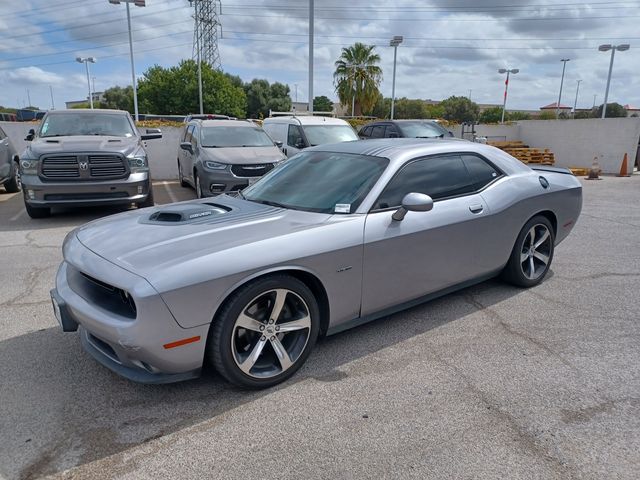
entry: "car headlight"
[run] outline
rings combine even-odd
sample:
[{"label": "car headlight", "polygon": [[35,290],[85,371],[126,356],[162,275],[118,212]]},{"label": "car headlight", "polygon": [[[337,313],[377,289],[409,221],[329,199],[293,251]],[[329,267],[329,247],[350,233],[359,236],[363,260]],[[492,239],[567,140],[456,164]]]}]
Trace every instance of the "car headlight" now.
[{"label": "car headlight", "polygon": [[129,166],[131,173],[141,172],[144,171],[148,171],[148,167],[147,156],[138,154],[140,155],[135,155],[127,157],[128,163],[129,161]]},{"label": "car headlight", "polygon": [[38,164],[38,160],[33,159],[24,158],[20,160],[20,164],[21,174],[30,174],[34,175],[37,174]]},{"label": "car headlight", "polygon": [[211,161],[205,161],[204,164],[206,168],[216,170],[221,170],[226,169],[227,165],[222,163]]}]

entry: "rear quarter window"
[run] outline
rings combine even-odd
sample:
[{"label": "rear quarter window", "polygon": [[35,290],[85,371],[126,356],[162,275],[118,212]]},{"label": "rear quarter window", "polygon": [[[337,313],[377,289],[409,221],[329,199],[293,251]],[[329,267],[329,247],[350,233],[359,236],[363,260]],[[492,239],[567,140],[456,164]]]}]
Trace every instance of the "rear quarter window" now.
[{"label": "rear quarter window", "polygon": [[502,176],[502,172],[483,158],[476,155],[468,154],[463,154],[462,159],[473,181],[473,190],[480,190],[498,178]]}]

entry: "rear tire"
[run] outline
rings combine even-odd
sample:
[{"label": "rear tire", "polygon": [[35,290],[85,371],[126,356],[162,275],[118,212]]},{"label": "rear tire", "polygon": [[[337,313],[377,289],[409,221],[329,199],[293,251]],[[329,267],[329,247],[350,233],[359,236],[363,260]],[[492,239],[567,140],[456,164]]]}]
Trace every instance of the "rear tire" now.
[{"label": "rear tire", "polygon": [[271,387],[288,379],[298,370],[310,355],[319,333],[320,315],[316,299],[310,289],[301,281],[287,275],[275,275],[258,279],[243,286],[229,297],[214,320],[211,326],[206,356],[211,360],[218,373],[231,383],[241,387],[254,389]]},{"label": "rear tire", "polygon": [[539,215],[529,220],[524,226],[518,236],[507,264],[501,275],[508,282],[520,287],[527,288],[535,286],[542,282],[548,272],[553,258],[555,242],[555,234],[552,224],[546,217]]},{"label": "rear tire", "polygon": [[196,194],[197,198],[202,198],[204,197],[199,177],[196,170],[195,172],[194,170],[194,179]]},{"label": "rear tire", "polygon": [[34,207],[25,202],[25,208],[30,218],[35,219],[46,218],[51,215],[51,209],[48,207]]},{"label": "rear tire", "polygon": [[151,184],[149,184],[149,192],[146,198],[143,202],[138,203],[137,206],[139,208],[143,208],[152,207],[155,205],[153,192],[153,188]]}]

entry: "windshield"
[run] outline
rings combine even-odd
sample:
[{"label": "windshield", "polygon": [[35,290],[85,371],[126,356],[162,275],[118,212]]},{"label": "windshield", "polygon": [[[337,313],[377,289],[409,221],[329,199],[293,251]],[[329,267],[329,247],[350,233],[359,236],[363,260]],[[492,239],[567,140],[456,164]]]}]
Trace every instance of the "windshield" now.
[{"label": "windshield", "polygon": [[359,139],[353,128],[348,125],[308,125],[303,127],[308,140],[311,146],[357,140]]},{"label": "windshield", "polygon": [[212,127],[202,127],[201,143],[203,147],[255,147],[274,146],[273,142],[267,134],[259,127],[235,126],[216,126]]},{"label": "windshield", "polygon": [[436,123],[428,122],[403,122],[398,124],[405,137],[415,138],[422,137],[432,137],[449,136],[448,131]]},{"label": "windshield", "polygon": [[48,114],[42,124],[40,131],[40,137],[91,135],[107,136],[132,137],[135,135],[131,123],[126,115],[122,114],[100,114],[89,112],[77,112],[79,113]]},{"label": "windshield", "polygon": [[353,213],[358,207],[388,165],[388,158],[343,153],[307,151],[296,155],[268,174],[252,186],[242,191],[243,196],[248,200],[293,209],[324,213]]}]

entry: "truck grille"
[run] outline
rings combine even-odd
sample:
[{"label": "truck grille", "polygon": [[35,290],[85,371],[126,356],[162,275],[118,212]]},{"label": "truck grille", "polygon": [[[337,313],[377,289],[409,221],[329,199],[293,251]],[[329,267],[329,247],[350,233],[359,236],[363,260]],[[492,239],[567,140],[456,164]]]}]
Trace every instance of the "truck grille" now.
[{"label": "truck grille", "polygon": [[46,156],[42,158],[42,165],[41,170],[43,179],[70,180],[75,179],[92,180],[104,180],[125,178],[128,174],[128,170],[126,165],[125,160],[122,156],[113,154],[89,154],[85,155]]},{"label": "truck grille", "polygon": [[275,165],[271,163],[265,164],[241,165],[232,165],[231,170],[234,175],[240,177],[258,177],[262,176],[271,170]]}]

